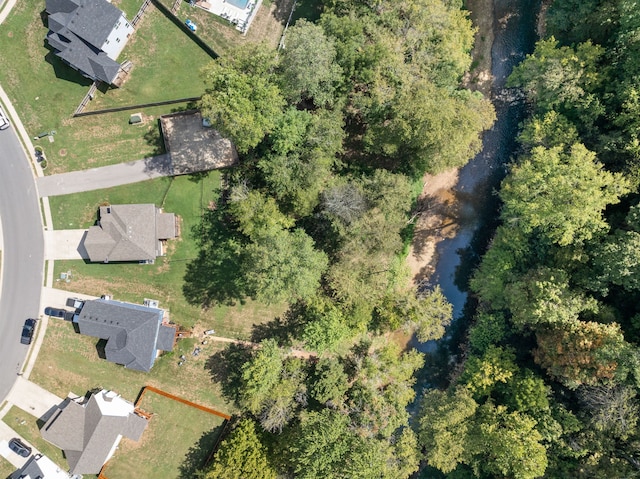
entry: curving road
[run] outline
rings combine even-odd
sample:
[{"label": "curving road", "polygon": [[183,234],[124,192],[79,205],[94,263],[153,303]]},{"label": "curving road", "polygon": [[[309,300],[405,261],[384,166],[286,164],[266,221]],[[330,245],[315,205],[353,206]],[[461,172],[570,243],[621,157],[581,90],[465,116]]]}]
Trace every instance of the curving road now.
[{"label": "curving road", "polygon": [[27,354],[28,347],[20,343],[20,337],[25,318],[29,317],[38,318],[40,298],[43,282],[44,242],[40,209],[33,175],[30,166],[13,127],[0,131],[0,220],[2,224],[2,279],[0,295],[0,376],[0,403],[7,396],[16,379]]}]

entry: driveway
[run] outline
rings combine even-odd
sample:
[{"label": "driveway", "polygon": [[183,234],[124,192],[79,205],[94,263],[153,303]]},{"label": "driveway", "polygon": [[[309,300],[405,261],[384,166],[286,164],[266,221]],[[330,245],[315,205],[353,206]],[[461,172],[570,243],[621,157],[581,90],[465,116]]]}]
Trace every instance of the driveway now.
[{"label": "driveway", "polygon": [[48,391],[29,380],[19,377],[8,396],[7,400],[24,411],[32,415],[37,418],[47,419],[54,407],[62,403],[63,399]]},{"label": "driveway", "polygon": [[41,177],[36,180],[39,196],[44,197],[70,194],[79,192],[95,190],[144,181],[155,178],[167,176],[172,176],[172,170],[170,164],[170,157],[167,153],[157,156],[136,161],[72,172]]},{"label": "driveway", "polygon": [[83,245],[83,241],[87,231],[86,229],[80,229],[76,230],[56,230],[44,232],[45,248],[45,260],[63,260],[88,259],[88,255]]},{"label": "driveway", "polygon": [[2,421],[0,421],[0,455],[10,462],[15,468],[20,468],[25,464],[28,459],[21,456],[10,450],[8,446],[8,441],[15,437],[19,438],[26,444],[32,448],[32,454],[39,453],[33,446]]}]

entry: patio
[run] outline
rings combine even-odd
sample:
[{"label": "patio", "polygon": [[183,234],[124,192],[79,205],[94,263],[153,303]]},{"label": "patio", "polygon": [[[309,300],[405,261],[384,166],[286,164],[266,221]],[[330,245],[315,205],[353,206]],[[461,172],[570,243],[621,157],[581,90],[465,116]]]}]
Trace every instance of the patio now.
[{"label": "patio", "polygon": [[194,4],[198,7],[205,10],[226,20],[235,25],[236,29],[245,34],[248,30],[255,16],[261,5],[262,0],[197,0]]}]

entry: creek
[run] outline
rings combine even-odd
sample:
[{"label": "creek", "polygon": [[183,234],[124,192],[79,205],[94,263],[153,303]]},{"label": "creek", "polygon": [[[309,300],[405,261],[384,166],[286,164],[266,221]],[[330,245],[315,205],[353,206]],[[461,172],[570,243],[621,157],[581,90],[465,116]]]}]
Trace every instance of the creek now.
[{"label": "creek", "polygon": [[[526,108],[519,91],[505,87],[506,81],[514,66],[524,59],[525,55],[532,52],[537,38],[536,27],[540,0],[494,0],[494,17],[493,22],[494,40],[492,48],[492,74],[494,78],[490,96],[495,107],[497,119],[493,127],[484,133],[482,151],[460,170],[458,180],[452,192],[457,203],[456,234],[439,242],[436,248],[436,266],[429,283],[439,286],[453,307],[454,323],[463,316],[470,317],[473,313],[473,304],[467,304],[467,285],[470,275],[477,264],[495,230],[497,222],[499,203],[495,192],[506,173],[506,167],[517,148],[516,138],[519,125],[525,118]],[[437,346],[436,342],[418,343],[415,339],[409,344],[422,352],[433,352]]]}]

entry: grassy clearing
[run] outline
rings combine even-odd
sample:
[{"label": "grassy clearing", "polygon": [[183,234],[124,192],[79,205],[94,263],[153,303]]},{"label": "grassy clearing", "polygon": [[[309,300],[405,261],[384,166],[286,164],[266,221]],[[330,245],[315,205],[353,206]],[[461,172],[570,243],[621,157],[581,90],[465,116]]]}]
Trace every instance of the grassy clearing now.
[{"label": "grassy clearing", "polygon": [[[37,141],[44,148],[48,161],[47,174],[51,174],[134,160],[156,154],[162,150],[157,120],[158,116],[187,106],[182,104],[142,110],[148,120],[142,125],[128,126],[129,112],[78,118],[70,117],[86,93],[91,82],[63,63],[46,46],[45,38],[47,31],[43,21],[44,2],[18,2],[7,19],[0,27],[0,64],[11,67],[0,69],[0,82],[19,113],[30,136],[55,129],[54,143],[49,143],[46,138]],[[98,93],[89,108],[143,103],[201,95],[203,87],[197,70],[211,59],[177,27],[156,10],[151,7],[120,58],[132,60],[135,65],[128,80],[121,89],[109,89],[106,94]],[[121,2],[130,10],[137,9],[142,0]]]},{"label": "grassy clearing", "polygon": [[196,326],[197,331],[215,329],[220,335],[248,340],[253,325],[266,322],[283,313],[285,305],[264,305],[250,300],[235,306],[222,306],[204,310],[187,302],[182,292],[182,285],[188,263],[198,256],[198,248],[192,231],[199,223],[203,209],[218,197],[220,182],[219,172],[211,172],[205,176],[181,176],[174,179],[164,178],[114,188],[49,198],[56,229],[85,228],[95,223],[98,206],[104,203],[153,203],[163,206],[167,212],[176,213],[181,219],[181,238],[169,242],[169,251],[166,257],[159,258],[154,265],[86,263],[82,261],[56,261],[54,267],[54,277],[59,278],[61,272],[71,271],[70,283],[58,282],[55,287],[96,295],[111,294],[118,299],[139,303],[146,297],[160,300],[161,306],[169,310],[173,321],[186,327]]},{"label": "grassy clearing", "polygon": [[154,477],[170,479],[175,478],[191,479],[197,469],[202,467],[220,432],[223,420],[218,417],[158,395],[147,391],[140,405],[141,409],[154,414],[141,440],[137,443],[129,440],[123,440],[119,449],[105,469],[104,474],[110,479],[128,479],[134,477],[150,478]]},{"label": "grassy clearing", "polygon": [[[68,464],[66,460],[63,456],[62,451],[45,440],[41,437],[39,424],[37,418],[17,407],[13,406],[6,415],[2,419],[5,423],[23,437],[43,454],[47,456],[56,464],[64,469],[68,469]],[[65,393],[62,397],[67,397]]]}]

